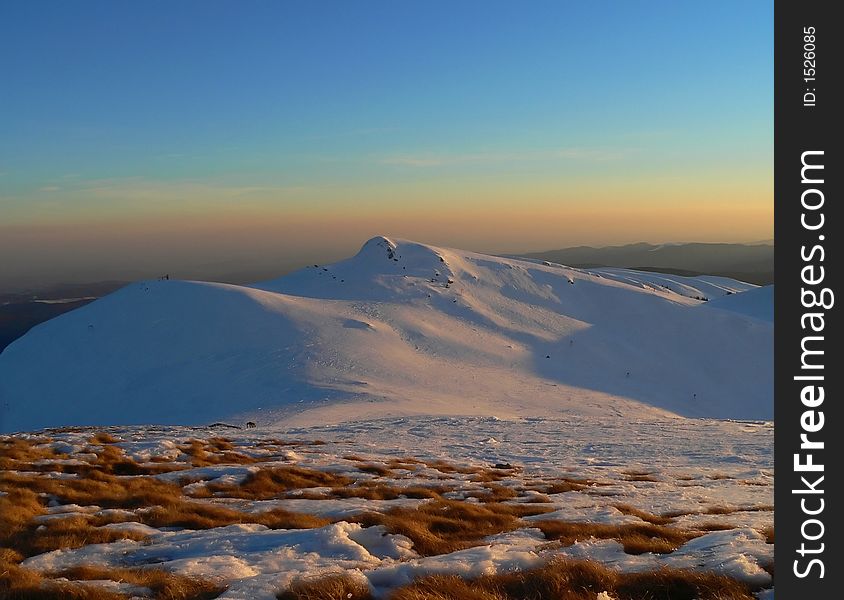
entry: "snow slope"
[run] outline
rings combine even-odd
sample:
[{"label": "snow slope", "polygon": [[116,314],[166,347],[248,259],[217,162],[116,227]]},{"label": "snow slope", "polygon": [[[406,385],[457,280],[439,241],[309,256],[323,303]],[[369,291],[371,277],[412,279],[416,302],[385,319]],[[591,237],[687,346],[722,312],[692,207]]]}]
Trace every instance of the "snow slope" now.
[{"label": "snow slope", "polygon": [[766,321],[773,322],[774,318],[774,289],[772,285],[757,288],[721,297],[713,301],[709,306],[732,311]]},{"label": "snow slope", "polygon": [[95,302],[36,327],[0,354],[0,432],[71,424],[202,423],[225,420],[298,425],[417,414],[522,416],[621,415],[638,418],[674,415],[756,419],[771,419],[773,324],[728,310],[717,310],[700,301],[753,288],[748,284],[716,277],[686,278],[618,269],[588,270],[496,257],[378,237],[367,242],[355,257],[333,265],[313,266],[282,278],[250,286],[184,281],[147,281],[132,284]]}]

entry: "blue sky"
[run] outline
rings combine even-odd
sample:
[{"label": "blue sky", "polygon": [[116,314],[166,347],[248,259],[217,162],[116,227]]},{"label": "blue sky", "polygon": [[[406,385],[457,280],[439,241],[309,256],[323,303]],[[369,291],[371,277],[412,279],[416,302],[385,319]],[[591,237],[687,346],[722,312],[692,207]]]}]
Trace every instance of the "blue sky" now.
[{"label": "blue sky", "polygon": [[[643,238],[688,239],[695,229],[652,229],[655,211],[672,205],[706,212],[711,228],[700,230],[700,239],[768,237],[772,222],[773,2],[406,2],[124,1],[54,2],[8,0],[0,8],[0,227],[16,227],[15,247],[27,246],[21,228],[77,228],[105,224],[117,228],[140,219],[165,225],[178,215],[221,222],[233,217],[249,222],[288,215],[337,220],[371,211],[374,222],[403,203],[423,220],[426,207],[453,208],[455,221],[484,222],[475,211],[496,208],[486,232],[467,241],[479,249],[497,250],[500,223],[519,214],[527,237],[506,238],[506,249],[533,249],[554,242],[546,223],[529,226],[535,215],[577,213],[591,203],[609,220],[614,210],[643,206]],[[580,242],[606,243],[628,239],[584,221]],[[747,227],[717,230],[715,212],[729,220],[734,205]],[[347,245],[367,231],[349,226]],[[404,230],[398,215],[383,225]]]}]

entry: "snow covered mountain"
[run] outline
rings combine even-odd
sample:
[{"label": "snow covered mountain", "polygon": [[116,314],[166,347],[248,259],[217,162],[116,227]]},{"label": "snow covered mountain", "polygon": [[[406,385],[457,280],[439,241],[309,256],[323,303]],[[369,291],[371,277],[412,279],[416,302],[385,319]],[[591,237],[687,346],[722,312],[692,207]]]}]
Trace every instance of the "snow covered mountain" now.
[{"label": "snow covered mountain", "polygon": [[520,416],[623,415],[633,419],[677,416],[770,419],[773,413],[773,323],[730,309],[741,302],[714,302],[721,297],[736,299],[756,286],[720,277],[680,277],[612,268],[582,270],[550,263],[501,258],[379,237],[369,240],[355,257],[333,265],[315,265],[281,278],[248,286],[176,280],[139,282],[34,328],[0,354],[0,432],[79,424],[256,422],[261,426],[283,421],[287,425],[334,423],[352,419],[419,414]]}]

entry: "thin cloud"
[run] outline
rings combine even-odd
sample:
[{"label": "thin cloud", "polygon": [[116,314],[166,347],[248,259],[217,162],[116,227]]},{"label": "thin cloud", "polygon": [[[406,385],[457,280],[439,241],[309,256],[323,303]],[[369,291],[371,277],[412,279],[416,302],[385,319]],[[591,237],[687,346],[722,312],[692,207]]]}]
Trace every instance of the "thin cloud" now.
[{"label": "thin cloud", "polygon": [[175,203],[200,199],[210,200],[225,200],[303,191],[304,186],[252,185],[241,185],[185,180],[179,181],[166,181],[150,180],[139,176],[119,179],[103,179],[80,182],[77,191],[83,193],[88,197],[102,199],[118,199],[124,201]]},{"label": "thin cloud", "polygon": [[617,149],[579,148],[575,147],[541,151],[496,153],[490,152],[459,154],[445,154],[401,155],[382,158],[377,161],[381,164],[423,168],[427,167],[450,166],[464,164],[481,164],[503,162],[528,162],[562,160],[577,160],[600,161],[620,160],[632,154],[634,149]]},{"label": "thin cloud", "polygon": [[39,188],[38,191],[43,192],[54,192],[59,191],[63,189],[58,186],[46,186]]}]

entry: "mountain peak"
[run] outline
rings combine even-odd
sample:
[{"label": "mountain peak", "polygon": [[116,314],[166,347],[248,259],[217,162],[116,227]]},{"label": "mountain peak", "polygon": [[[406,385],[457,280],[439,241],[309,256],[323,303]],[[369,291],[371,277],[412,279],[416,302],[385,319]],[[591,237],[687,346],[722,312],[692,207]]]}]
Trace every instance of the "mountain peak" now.
[{"label": "mountain peak", "polygon": [[381,252],[387,253],[388,258],[392,258],[391,254],[395,251],[397,244],[388,237],[382,235],[380,236],[375,236],[364,243],[358,254],[365,254]]}]

